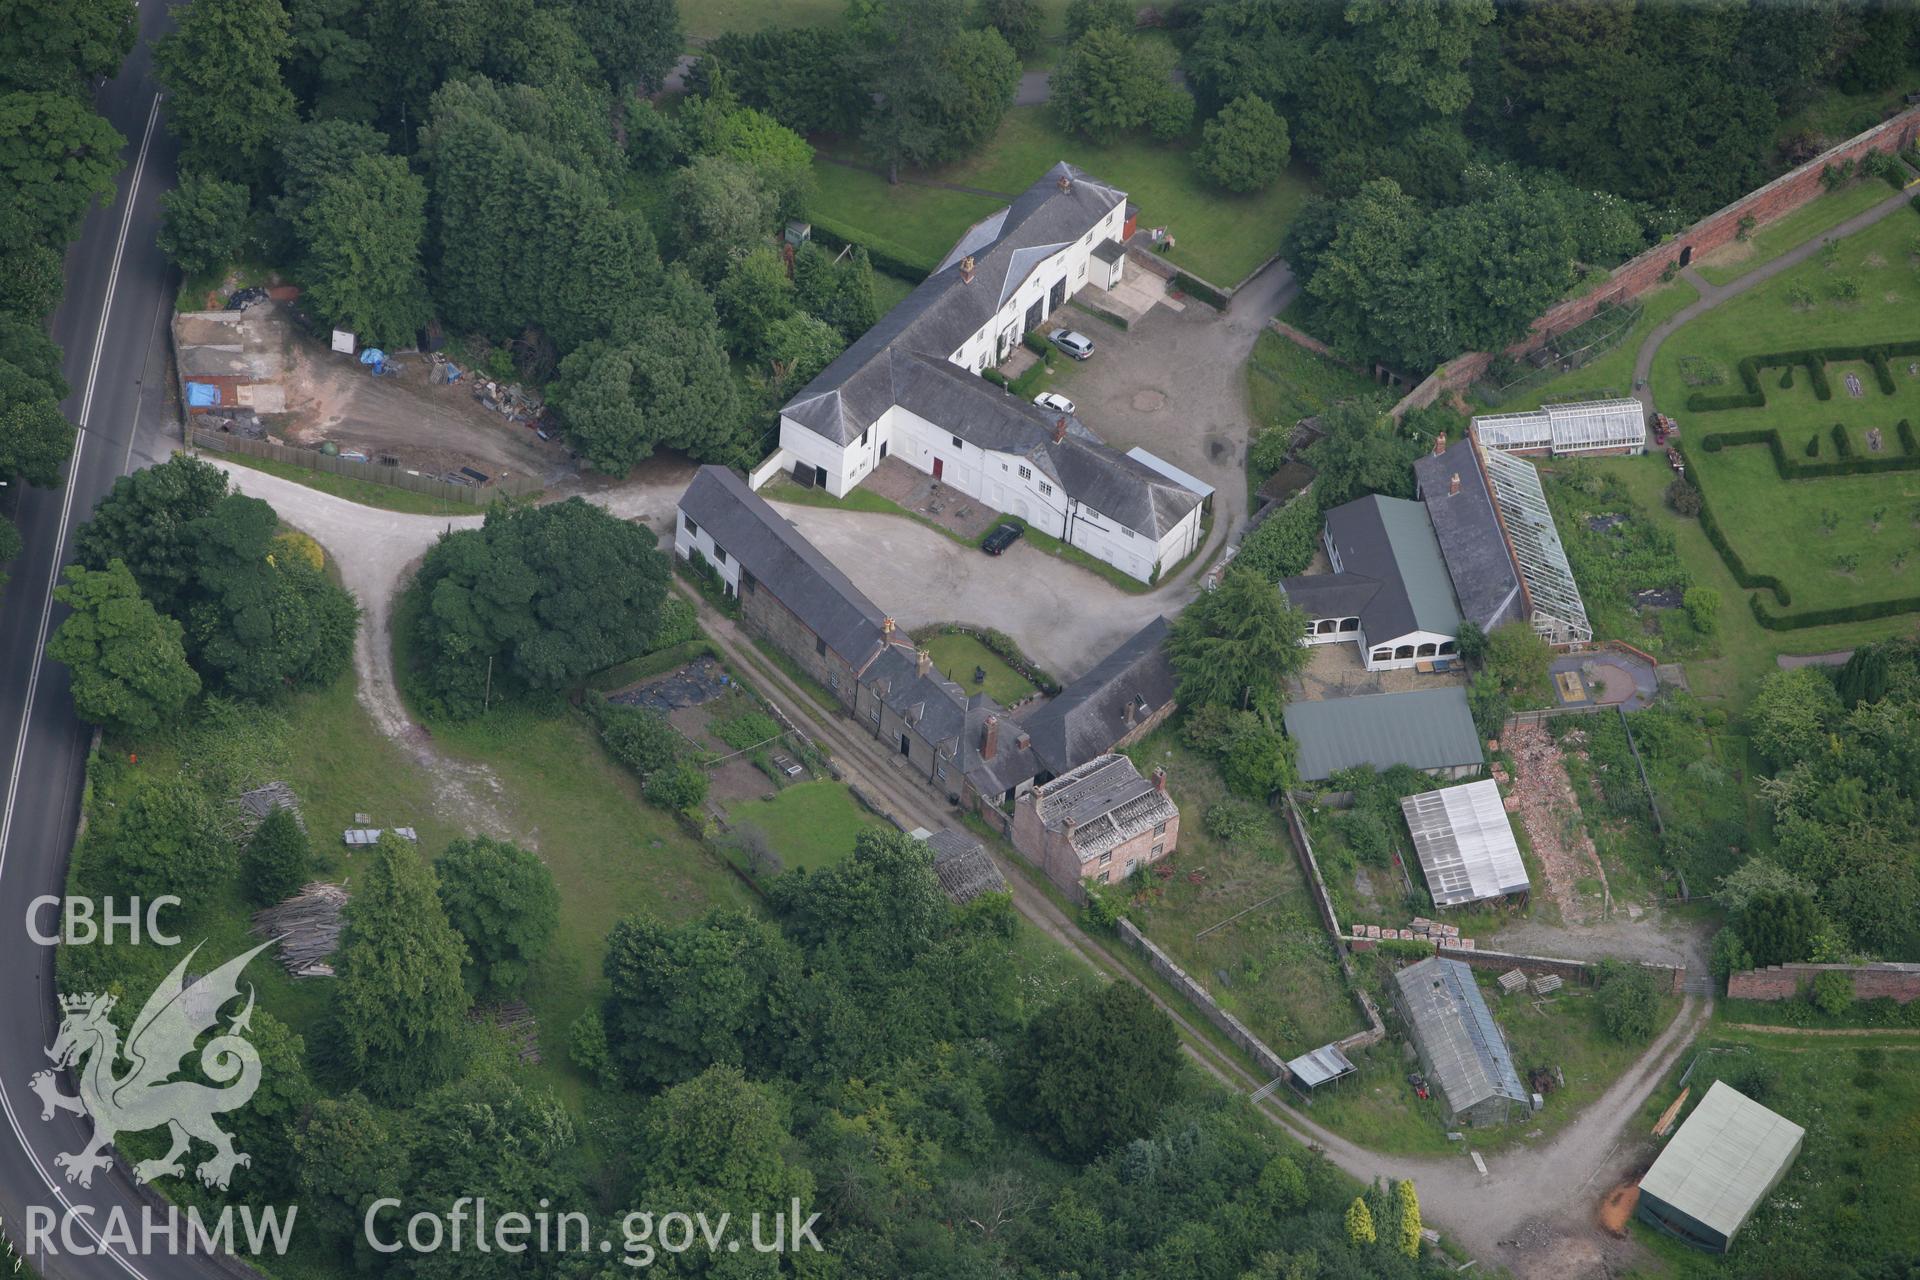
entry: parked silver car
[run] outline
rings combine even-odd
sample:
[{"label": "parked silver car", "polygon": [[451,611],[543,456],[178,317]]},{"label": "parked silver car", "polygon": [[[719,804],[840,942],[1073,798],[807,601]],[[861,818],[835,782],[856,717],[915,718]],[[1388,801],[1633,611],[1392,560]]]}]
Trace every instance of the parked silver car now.
[{"label": "parked silver car", "polygon": [[1094,352],[1094,343],[1084,335],[1076,331],[1065,329],[1056,329],[1049,332],[1048,340],[1061,350],[1073,358],[1083,360],[1089,358]]}]

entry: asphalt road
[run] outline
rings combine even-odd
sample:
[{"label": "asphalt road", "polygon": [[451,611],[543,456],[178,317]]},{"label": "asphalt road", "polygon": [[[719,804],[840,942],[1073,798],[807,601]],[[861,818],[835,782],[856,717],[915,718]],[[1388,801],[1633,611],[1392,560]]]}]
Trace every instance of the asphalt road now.
[{"label": "asphalt road", "polygon": [[[123,1171],[96,1177],[89,1191],[67,1184],[52,1164],[55,1154],[80,1150],[91,1130],[69,1114],[44,1123],[28,1079],[49,1064],[43,1051],[54,1037],[53,948],[33,943],[26,926],[26,904],[37,895],[62,893],[79,805],[89,733],[73,714],[65,670],[40,658],[45,637],[62,617],[49,595],[76,527],[119,475],[167,453],[165,327],[173,273],[154,243],[161,192],[172,183],[176,149],[162,126],[149,46],[170,25],[164,0],[145,0],[140,10],[141,41],[121,73],[97,92],[97,106],[128,141],[114,205],[91,211],[67,258],[65,299],[53,322],[74,396],[62,406],[82,430],[63,491],[0,490],[25,542],[0,608],[0,915],[0,1222],[17,1248],[23,1245],[30,1212],[91,1206],[95,1231],[116,1205],[138,1224],[140,1203]],[[206,1274],[207,1263],[183,1257],[69,1256],[33,1256],[30,1262],[45,1280],[116,1280],[131,1275],[166,1280]],[[92,1248],[84,1218],[75,1217],[75,1241]]]}]

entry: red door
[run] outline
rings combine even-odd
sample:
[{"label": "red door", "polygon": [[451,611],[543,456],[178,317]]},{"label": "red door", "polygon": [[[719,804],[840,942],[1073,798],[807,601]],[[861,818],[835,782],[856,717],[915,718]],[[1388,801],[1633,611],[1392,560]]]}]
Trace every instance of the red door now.
[{"label": "red door", "polygon": [[942,459],[936,457],[933,462],[932,475],[935,481],[941,480],[943,473],[943,468],[944,464]]}]

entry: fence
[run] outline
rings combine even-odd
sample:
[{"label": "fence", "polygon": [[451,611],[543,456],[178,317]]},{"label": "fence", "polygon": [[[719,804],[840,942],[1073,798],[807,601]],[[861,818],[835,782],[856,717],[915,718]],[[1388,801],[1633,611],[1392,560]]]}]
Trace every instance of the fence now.
[{"label": "fence", "polygon": [[1636,299],[1619,302],[1610,300],[1602,302],[1592,317],[1569,330],[1546,341],[1518,361],[1509,380],[1497,381],[1496,372],[1504,367],[1499,359],[1489,364],[1475,385],[1475,390],[1489,405],[1497,406],[1521,392],[1540,385],[1565,372],[1580,369],[1614,348],[1635,327],[1644,309]]},{"label": "fence", "polygon": [[235,453],[424,494],[444,501],[484,507],[500,496],[522,497],[539,492],[542,486],[527,476],[500,476],[483,486],[458,483],[413,472],[396,465],[387,465],[322,454],[318,450],[295,448],[270,442],[193,428],[190,442],[196,447],[227,453]]}]

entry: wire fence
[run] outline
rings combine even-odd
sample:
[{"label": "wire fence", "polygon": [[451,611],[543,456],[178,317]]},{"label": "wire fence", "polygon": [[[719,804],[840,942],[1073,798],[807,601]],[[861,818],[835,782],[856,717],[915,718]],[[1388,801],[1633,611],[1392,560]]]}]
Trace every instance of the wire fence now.
[{"label": "wire fence", "polygon": [[1477,396],[1491,406],[1497,406],[1564,373],[1584,367],[1616,347],[1638,322],[1644,309],[1639,301],[1603,302],[1592,317],[1564,333],[1551,338],[1516,361],[1494,361],[1473,387]]},{"label": "wire fence", "polygon": [[539,492],[542,485],[529,477],[509,475],[489,478],[484,484],[455,481],[410,470],[395,463],[362,461],[240,436],[194,428],[190,434],[194,447],[248,456],[420,493],[446,501],[484,507],[501,495],[521,497]]}]

